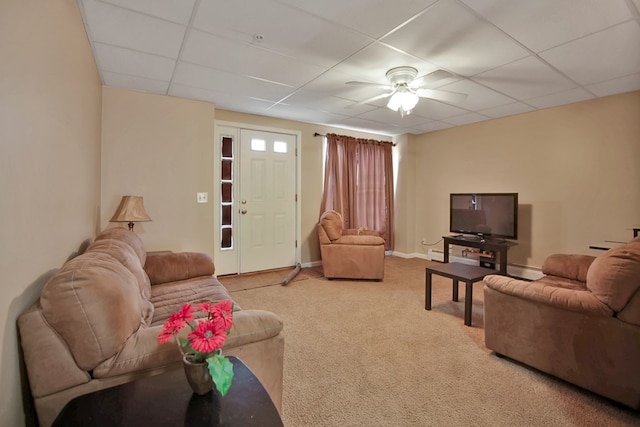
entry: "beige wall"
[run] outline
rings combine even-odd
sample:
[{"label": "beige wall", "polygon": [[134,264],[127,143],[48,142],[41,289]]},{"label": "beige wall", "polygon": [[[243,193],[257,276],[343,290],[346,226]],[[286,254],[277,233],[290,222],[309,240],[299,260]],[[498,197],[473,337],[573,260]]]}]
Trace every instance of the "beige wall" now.
[{"label": "beige wall", "polygon": [[390,141],[389,137],[306,123],[277,119],[261,116],[232,112],[224,110],[216,110],[216,119],[219,120],[245,124],[297,131],[301,132],[301,168],[302,172],[299,198],[301,205],[301,236],[302,240],[301,255],[302,264],[320,260],[319,245],[317,236],[316,225],[320,214],[319,210],[322,194],[323,180],[323,165],[322,138],[314,137],[314,133],[324,134],[329,133],[336,133],[350,136]]},{"label": "beige wall", "polygon": [[[2,275],[0,293],[0,426],[24,425],[20,388],[16,326],[16,317],[36,299],[48,273],[59,266],[84,240],[93,236],[98,223],[100,164],[100,127],[101,85],[79,13],[76,1],[41,1],[5,0],[0,3],[0,138],[0,269]],[[42,360],[45,364],[47,355],[42,354]]]},{"label": "beige wall", "polygon": [[412,137],[410,141],[416,151],[416,226],[413,240],[417,253],[426,253],[427,247],[420,249],[419,241],[423,236],[433,243],[448,232],[448,195],[452,192],[519,192],[520,209],[519,246],[510,250],[510,263],[539,267],[547,255],[554,252],[599,253],[588,249],[590,243],[606,240],[628,240],[632,238],[632,226],[640,224],[640,92],[633,92],[474,124]]},{"label": "beige wall", "polygon": [[143,195],[145,208],[152,221],[136,224],[134,230],[143,240],[148,250],[199,251],[213,256],[213,207],[211,202],[204,204],[196,204],[196,192],[213,192],[213,152],[215,109],[213,104],[209,103],[105,87],[103,91],[102,216],[102,228],[126,227],[126,224],[108,223],[123,195]]}]

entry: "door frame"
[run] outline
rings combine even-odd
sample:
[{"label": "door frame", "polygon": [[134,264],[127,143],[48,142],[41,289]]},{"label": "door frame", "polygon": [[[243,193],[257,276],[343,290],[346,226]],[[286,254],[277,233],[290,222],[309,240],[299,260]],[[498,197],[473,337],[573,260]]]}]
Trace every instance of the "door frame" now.
[{"label": "door frame", "polygon": [[[212,199],[214,211],[214,246],[213,250],[216,269],[216,274],[221,275],[239,273],[240,248],[235,247],[231,250],[220,250],[220,214],[219,210],[220,202],[220,189],[221,179],[220,166],[221,162],[220,141],[221,136],[233,133],[234,139],[234,158],[239,159],[234,164],[234,176],[239,177],[240,129],[286,134],[294,136],[296,153],[295,160],[295,191],[297,198],[295,213],[295,238],[297,243],[295,249],[295,262],[300,264],[302,243],[301,238],[301,198],[300,194],[301,184],[301,140],[302,132],[296,130],[264,126],[245,123],[220,120],[214,120],[214,180],[213,184],[215,189]],[[239,185],[235,185],[233,192],[235,201],[239,201]],[[234,206],[234,218],[238,213],[238,206]],[[221,127],[230,130],[229,132],[223,131]]]}]

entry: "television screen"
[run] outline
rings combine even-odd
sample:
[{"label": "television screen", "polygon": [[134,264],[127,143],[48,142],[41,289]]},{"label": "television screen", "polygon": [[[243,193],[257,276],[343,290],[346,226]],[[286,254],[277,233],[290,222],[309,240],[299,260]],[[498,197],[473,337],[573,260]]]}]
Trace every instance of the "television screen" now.
[{"label": "television screen", "polygon": [[518,193],[451,193],[450,198],[450,231],[465,234],[471,234],[481,236],[517,239],[517,233]]}]

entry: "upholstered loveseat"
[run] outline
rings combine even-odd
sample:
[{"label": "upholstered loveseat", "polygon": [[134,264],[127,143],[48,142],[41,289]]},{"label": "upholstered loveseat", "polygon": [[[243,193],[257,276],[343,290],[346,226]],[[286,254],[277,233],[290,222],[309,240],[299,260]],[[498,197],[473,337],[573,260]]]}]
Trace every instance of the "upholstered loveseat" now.
[{"label": "upholstered loveseat", "polygon": [[[19,334],[31,391],[40,425],[48,426],[67,402],[77,396],[172,369],[180,365],[181,356],[176,345],[158,345],[157,338],[164,321],[184,303],[230,299],[228,292],[214,275],[215,267],[210,257],[201,253],[146,253],[141,240],[136,234],[122,228],[113,228],[98,235],[84,253],[66,262],[44,286],[39,300],[18,318]],[[281,321],[274,313],[260,310],[245,310],[236,305],[232,330],[223,348],[224,355],[237,355],[260,379],[277,407],[281,408],[284,341]]]},{"label": "upholstered loveseat", "polygon": [[324,276],[330,279],[336,278],[359,279],[371,279],[382,280],[384,276],[385,241],[377,231],[363,228],[353,229],[344,229],[343,220],[341,214],[334,210],[330,210],[323,213],[317,226],[320,245],[323,272]]},{"label": "upholstered loveseat", "polygon": [[541,269],[545,276],[538,280],[530,282],[494,275],[485,277],[484,310],[485,344],[489,349],[633,408],[640,409],[640,237],[598,256],[558,254],[549,256]]}]

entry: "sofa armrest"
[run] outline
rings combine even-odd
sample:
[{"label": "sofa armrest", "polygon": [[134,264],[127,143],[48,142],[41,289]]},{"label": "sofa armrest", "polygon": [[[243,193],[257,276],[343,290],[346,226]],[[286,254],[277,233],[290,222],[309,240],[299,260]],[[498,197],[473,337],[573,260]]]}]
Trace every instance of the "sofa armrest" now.
[{"label": "sofa armrest", "polygon": [[190,279],[203,276],[212,276],[215,272],[215,266],[211,257],[207,254],[195,252],[182,252],[178,253],[166,252],[158,252],[156,253],[148,253],[145,264],[144,269],[148,276],[152,285]]},{"label": "sofa armrest", "polygon": [[276,336],[282,331],[283,323],[281,319],[275,314],[269,311],[253,309],[237,311],[233,313],[233,324],[229,334],[223,346],[223,350],[241,346],[254,342],[265,340]]},{"label": "sofa armrest", "polygon": [[590,255],[560,254],[554,254],[547,257],[542,267],[542,273],[547,275],[556,276],[572,280],[577,280],[582,282],[586,282],[587,272],[595,257]]},{"label": "sofa armrest", "polygon": [[551,286],[541,283],[535,281],[531,282],[498,275],[490,275],[483,278],[486,286],[498,292],[520,298],[556,307],[562,309],[597,316],[608,317],[612,317],[614,313],[610,308],[589,291],[562,288]]},{"label": "sofa armrest", "polygon": [[40,309],[39,303],[36,303],[18,317],[19,339],[23,352],[32,394],[36,398],[55,393],[77,385],[87,383],[90,379],[89,373],[79,368],[76,363],[66,343],[47,322]]}]

